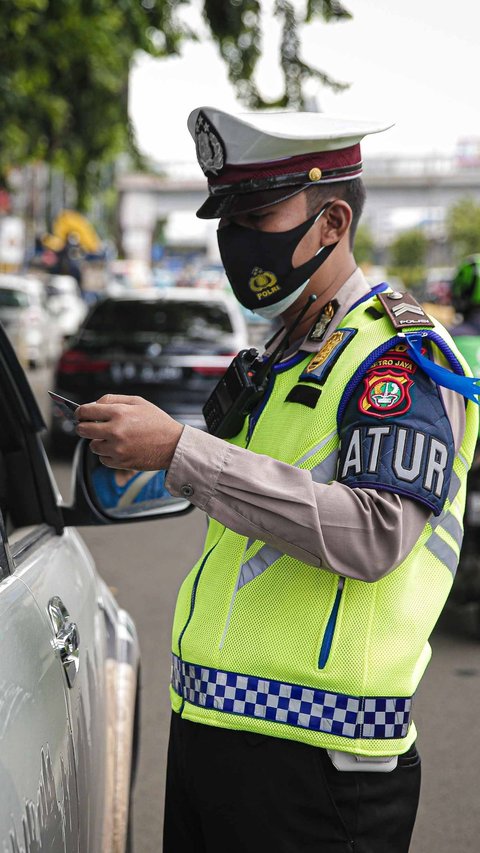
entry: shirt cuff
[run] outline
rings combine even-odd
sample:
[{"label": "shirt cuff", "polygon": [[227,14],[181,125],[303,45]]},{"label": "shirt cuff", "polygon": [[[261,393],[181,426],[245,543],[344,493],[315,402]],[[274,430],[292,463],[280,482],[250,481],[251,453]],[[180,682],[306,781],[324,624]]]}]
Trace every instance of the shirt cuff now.
[{"label": "shirt cuff", "polygon": [[208,504],[216,489],[219,476],[227,463],[232,448],[227,442],[201,430],[186,425],[179,440],[166,477],[165,486],[172,495],[185,498],[197,507],[205,511]]}]

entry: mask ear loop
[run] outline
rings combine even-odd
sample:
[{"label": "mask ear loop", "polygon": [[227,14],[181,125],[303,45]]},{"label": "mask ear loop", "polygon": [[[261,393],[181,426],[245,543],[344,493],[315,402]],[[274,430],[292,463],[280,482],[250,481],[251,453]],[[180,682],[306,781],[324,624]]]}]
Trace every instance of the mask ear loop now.
[{"label": "mask ear loop", "polygon": [[[338,244],[339,241],[336,242],[327,246],[320,246],[319,248],[313,257],[316,257],[322,253],[320,252],[326,251],[326,254],[322,262],[322,263],[326,260],[333,250]],[[316,223],[329,207],[333,204],[333,200],[325,203],[321,209],[316,217],[312,226]],[[308,284],[310,280],[311,276],[307,280],[306,284]]]},{"label": "mask ear loop", "polygon": [[[316,224],[316,223],[329,207],[333,204],[333,200],[325,203],[319,212],[314,221],[312,225]],[[314,257],[316,257],[324,250],[328,248],[330,249],[327,255],[328,256],[333,249],[337,245],[339,241],[336,242],[329,247],[321,246],[315,254]],[[308,279],[307,281],[307,282],[311,279]]]},{"label": "mask ear loop", "polygon": [[315,224],[318,220],[323,214],[334,202],[334,200],[325,203],[323,207],[320,210],[318,214],[315,219],[313,224]]}]

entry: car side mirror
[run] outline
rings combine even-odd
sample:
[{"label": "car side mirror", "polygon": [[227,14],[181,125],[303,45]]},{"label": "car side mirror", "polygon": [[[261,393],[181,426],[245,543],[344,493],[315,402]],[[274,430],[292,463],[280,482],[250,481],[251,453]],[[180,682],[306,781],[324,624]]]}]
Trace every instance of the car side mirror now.
[{"label": "car side mirror", "polygon": [[77,444],[73,461],[74,497],[72,504],[61,506],[65,526],[81,526],[131,522],[163,518],[193,509],[193,505],[183,498],[171,496],[164,487],[165,472],[134,472],[116,471],[101,465],[97,456],[90,451],[87,439],[81,439]]}]

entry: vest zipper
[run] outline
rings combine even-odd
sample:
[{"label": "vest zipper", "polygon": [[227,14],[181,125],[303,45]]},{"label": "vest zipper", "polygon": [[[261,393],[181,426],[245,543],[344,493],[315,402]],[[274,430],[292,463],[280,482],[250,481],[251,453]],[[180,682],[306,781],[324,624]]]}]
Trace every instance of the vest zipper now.
[{"label": "vest zipper", "polygon": [[178,657],[180,664],[180,675],[182,687],[182,703],[180,709],[180,714],[182,713],[185,702],[184,680],[182,662],[182,640],[192,618],[195,606],[196,596],[198,586],[201,574],[209,557],[220,541],[225,531],[225,527],[219,538],[210,549],[205,556],[199,568],[192,588],[189,614],[186,622],[180,634],[178,641]]},{"label": "vest zipper", "polygon": [[345,582],[345,577],[339,577],[335,599],[327,624],[322,642],[318,663],[318,668],[322,669],[326,666],[330,653],[337,621],[340,604]]}]

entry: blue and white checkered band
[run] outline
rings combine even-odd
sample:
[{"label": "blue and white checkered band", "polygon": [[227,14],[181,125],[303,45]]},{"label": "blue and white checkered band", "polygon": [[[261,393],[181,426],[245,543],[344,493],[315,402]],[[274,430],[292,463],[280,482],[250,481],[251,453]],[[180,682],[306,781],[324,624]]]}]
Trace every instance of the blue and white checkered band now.
[{"label": "blue and white checkered band", "polygon": [[197,158],[200,166],[206,176],[216,176],[222,170],[225,163],[225,149],[224,144],[220,136],[204,113],[200,111],[197,117],[195,128],[195,138]]},{"label": "blue and white checkered band", "polygon": [[376,697],[357,697],[266,679],[217,670],[187,663],[172,654],[172,686],[175,692],[191,704],[227,713],[257,718],[348,738],[388,739],[405,737],[408,731],[412,707],[412,698]]}]

